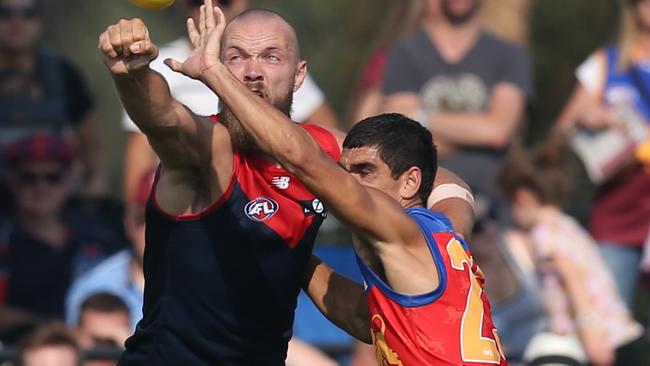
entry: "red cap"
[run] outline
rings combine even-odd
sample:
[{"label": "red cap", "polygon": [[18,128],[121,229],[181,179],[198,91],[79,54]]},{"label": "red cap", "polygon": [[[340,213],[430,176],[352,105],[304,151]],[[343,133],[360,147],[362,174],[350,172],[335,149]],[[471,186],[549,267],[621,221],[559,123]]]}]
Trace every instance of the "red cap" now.
[{"label": "red cap", "polygon": [[35,161],[53,161],[65,164],[69,164],[75,159],[74,149],[71,144],[59,136],[46,133],[37,133],[16,141],[8,145],[5,149],[4,154],[5,160],[10,167],[20,163]]}]

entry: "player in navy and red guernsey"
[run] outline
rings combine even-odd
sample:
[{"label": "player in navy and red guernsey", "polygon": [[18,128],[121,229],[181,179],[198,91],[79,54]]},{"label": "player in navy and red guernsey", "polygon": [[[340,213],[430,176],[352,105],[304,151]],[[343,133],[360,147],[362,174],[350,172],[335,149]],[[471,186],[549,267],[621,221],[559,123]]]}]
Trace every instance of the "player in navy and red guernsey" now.
[{"label": "player in navy and red guernsey", "polygon": [[[441,213],[432,212],[425,208],[437,170],[437,156],[430,132],[418,123],[396,113],[371,117],[354,126],[344,141],[340,166],[321,149],[318,139],[289,120],[286,115],[256,96],[254,91],[242,84],[227,66],[242,55],[235,39],[240,35],[232,25],[225,29],[223,13],[217,8],[209,8],[201,16],[203,25],[196,29],[193,24],[188,25],[189,34],[197,39],[194,55],[183,63],[169,59],[168,65],[176,71],[201,80],[215,91],[262,151],[277,161],[329,207],[355,233],[355,247],[367,286],[367,305],[363,306],[361,286],[334,285],[336,278],[327,267],[312,262],[312,274],[307,287],[311,297],[325,314],[348,329],[351,323],[365,324],[368,331],[354,334],[365,340],[371,337],[376,347],[379,364],[416,366],[431,365],[506,365],[491,317],[491,310],[483,289],[483,277],[462,238],[456,235],[449,220]],[[222,54],[221,60],[214,58],[213,54]]]},{"label": "player in navy and red guernsey", "polygon": [[[297,297],[309,260],[315,234],[325,214],[323,206],[297,179],[260,151],[226,104],[220,105],[221,115],[212,118],[197,116],[172,98],[165,80],[147,65],[158,53],[142,21],[135,19],[113,24],[101,35],[99,45],[126,110],[148,138],[162,162],[146,213],[147,230],[144,263],[145,280],[144,318],[139,322],[135,333],[128,341],[119,365],[284,365]],[[219,62],[220,56],[227,65],[227,71],[238,83],[233,88],[244,88],[256,102],[268,103],[275,112],[289,116],[293,91],[301,85],[306,72],[305,62],[300,60],[295,32],[281,17],[268,11],[253,10],[244,13],[230,22],[228,35],[224,38],[228,51],[221,54],[195,52],[182,66],[187,74],[205,82],[198,74],[191,74],[190,70],[206,70],[211,67],[195,57],[201,53],[211,62]],[[307,133],[332,162],[339,159],[341,139],[319,127],[298,127]],[[199,27],[202,34],[216,26],[214,18],[206,19],[204,6]],[[208,41],[195,31],[188,35],[198,50]],[[188,29],[195,26],[190,19]],[[206,8],[213,9],[209,0]]]}]

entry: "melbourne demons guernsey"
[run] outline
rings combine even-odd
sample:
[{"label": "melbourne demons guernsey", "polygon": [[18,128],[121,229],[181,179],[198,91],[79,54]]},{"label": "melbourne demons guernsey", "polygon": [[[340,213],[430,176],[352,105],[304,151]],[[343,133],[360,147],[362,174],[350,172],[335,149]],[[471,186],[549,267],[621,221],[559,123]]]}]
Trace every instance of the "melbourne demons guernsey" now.
[{"label": "melbourne demons guernsey", "polygon": [[406,209],[410,216],[417,221],[425,237],[438,270],[440,282],[438,289],[426,294],[407,296],[396,293],[357,257],[366,284],[371,320],[371,330],[379,366],[413,366],[438,365],[442,366],[479,365],[508,365],[500,349],[498,337],[492,321],[490,306],[483,290],[483,275],[473,260],[465,242],[454,234],[452,227],[446,216],[423,208]]},{"label": "melbourne demons guernsey", "polygon": [[[231,366],[253,365],[284,366],[288,341],[291,337],[295,306],[317,231],[325,216],[323,205],[293,176],[261,156],[245,156],[235,152],[231,183],[223,197],[202,213],[194,215],[169,216],[156,204],[155,183],[146,211],[146,248],[144,258],[145,287],[143,311],[144,317],[138,324],[134,335],[126,341],[126,350],[118,365],[210,365]],[[330,133],[320,127],[304,125],[305,129],[334,160],[338,161],[340,154],[338,143]]]}]

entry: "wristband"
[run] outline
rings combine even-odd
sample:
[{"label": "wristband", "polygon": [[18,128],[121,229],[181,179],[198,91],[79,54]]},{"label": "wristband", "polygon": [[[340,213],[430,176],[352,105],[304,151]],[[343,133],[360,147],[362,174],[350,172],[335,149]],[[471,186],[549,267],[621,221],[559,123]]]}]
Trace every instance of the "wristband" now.
[{"label": "wristband", "polygon": [[465,188],[457,184],[453,183],[447,183],[436,186],[428,198],[427,206],[430,207],[443,200],[450,198],[459,198],[464,200],[473,206],[474,204],[474,198],[471,192]]}]

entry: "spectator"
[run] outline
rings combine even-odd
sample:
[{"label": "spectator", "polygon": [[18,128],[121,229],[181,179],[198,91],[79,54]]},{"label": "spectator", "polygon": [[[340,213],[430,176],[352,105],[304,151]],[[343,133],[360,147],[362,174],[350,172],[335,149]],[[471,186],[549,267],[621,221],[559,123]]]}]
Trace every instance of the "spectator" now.
[{"label": "spectator", "polygon": [[65,60],[53,52],[38,45],[42,26],[42,3],[38,0],[0,0],[0,149],[4,149],[9,143],[42,130],[52,133],[65,133],[74,132],[75,140],[84,168],[84,174],[88,179],[85,186],[86,193],[93,194],[105,193],[106,185],[104,165],[100,161],[101,150],[92,116],[93,101],[87,86],[78,71]]},{"label": "spectator", "polygon": [[[183,37],[161,48],[158,58],[151,63],[151,67],[162,74],[168,82],[173,96],[178,100],[200,115],[212,115],[217,113],[218,103],[218,96],[203,84],[172,71],[162,61],[169,57],[178,60],[184,60],[189,56],[191,49],[188,38]],[[123,127],[128,133],[124,163],[124,185],[123,189],[125,200],[129,200],[137,186],[139,178],[157,164],[157,159],[146,138],[137,127],[123,111]],[[336,116],[327,102],[323,94],[312,78],[308,74],[302,86],[294,95],[293,109],[291,115],[293,120],[300,122],[317,124],[329,127],[337,127],[338,123]],[[221,7],[227,19],[231,19],[247,8],[248,0],[219,0],[214,3]],[[203,4],[203,0],[182,0],[180,3],[186,15],[198,21],[199,7]]]},{"label": "spectator", "polygon": [[[108,352],[113,351],[115,356],[119,356],[119,350],[121,350],[125,341],[132,332],[131,327],[131,318],[130,311],[126,304],[117,296],[107,293],[97,293],[90,296],[84,300],[81,306],[78,329],[81,345],[85,350],[104,351]],[[112,366],[116,365],[116,358],[104,359],[86,360],[83,366]]]},{"label": "spectator", "polygon": [[540,292],[548,321],[548,333],[559,336],[568,336],[580,342],[589,361],[594,365],[629,365],[639,365],[639,354],[631,355],[638,345],[636,341],[642,333],[641,327],[632,318],[620,296],[610,273],[603,261],[592,238],[574,219],[560,210],[568,192],[568,180],[557,148],[545,146],[530,153],[518,150],[513,152],[503,166],[499,176],[499,182],[510,201],[514,219],[519,227],[528,233],[535,255],[540,282]]},{"label": "spectator", "polygon": [[[569,136],[577,125],[594,130],[610,127],[616,123],[613,116],[616,109],[632,107],[650,124],[650,0],[627,0],[621,2],[622,6],[619,37],[617,43],[598,49],[576,69],[577,84],[572,95],[555,124],[559,136]],[[590,215],[588,227],[591,234],[598,242],[605,262],[613,274],[620,292],[628,307],[632,309],[635,303],[634,296],[639,280],[639,268],[643,244],[650,234],[650,172],[637,161],[622,164],[618,174],[599,185]]]},{"label": "spectator", "polygon": [[17,358],[17,366],[78,366],[80,362],[80,353],[78,344],[73,336],[62,324],[52,323],[38,328],[23,341],[20,346]]},{"label": "spectator", "polygon": [[75,277],[95,265],[116,247],[116,241],[113,233],[104,229],[89,218],[78,212],[65,207],[71,187],[71,166],[74,160],[74,154],[71,145],[55,135],[40,134],[24,138],[8,146],[5,155],[7,170],[7,184],[16,202],[12,218],[0,223],[0,313],[0,336],[10,337],[5,332],[10,332],[38,318],[63,319],[64,298],[70,284]]},{"label": "spectator", "polygon": [[[381,113],[384,97],[381,88],[384,73],[388,57],[388,51],[395,41],[415,31],[420,28],[425,8],[426,0],[408,0],[404,2],[395,2],[386,22],[382,29],[373,51],[367,63],[363,68],[360,81],[351,106],[350,117],[350,126],[366,118]],[[432,8],[438,9],[439,5]]]},{"label": "spectator", "polygon": [[142,318],[143,294],[144,289],[143,258],[145,243],[145,208],[151,187],[154,173],[150,172],[141,177],[135,197],[128,203],[124,218],[124,225],[127,237],[131,245],[130,249],[124,250],[107,259],[95,268],[76,280],[71,287],[66,299],[66,321],[68,325],[75,326],[80,318],[79,314],[84,300],[95,293],[107,293],[115,295],[128,305],[131,320],[130,329],[134,330],[137,322]]},{"label": "spectator", "polygon": [[[526,51],[519,46],[500,40],[483,30],[476,16],[483,0],[429,0],[421,30],[400,40],[390,51],[382,90],[387,96],[383,110],[409,115],[427,126],[436,138],[440,156],[440,164],[456,173],[469,184],[483,192],[496,202],[500,202],[495,180],[496,173],[523,117],[527,99],[533,94],[529,60]],[[441,6],[442,16],[438,16],[437,4]],[[499,212],[502,219],[506,211],[501,208]]]}]

